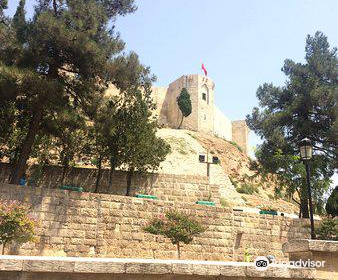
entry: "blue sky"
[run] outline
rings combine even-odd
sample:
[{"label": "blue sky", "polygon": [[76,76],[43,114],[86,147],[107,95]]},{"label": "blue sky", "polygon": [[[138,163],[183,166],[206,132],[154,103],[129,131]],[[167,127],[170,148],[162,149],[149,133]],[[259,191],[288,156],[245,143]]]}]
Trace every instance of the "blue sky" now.
[{"label": "blue sky", "polygon": [[[232,120],[243,119],[257,104],[257,100],[255,95],[257,87],[264,82],[272,82],[277,85],[282,85],[286,78],[280,70],[283,64],[284,59],[288,58],[298,61],[303,61],[304,56],[305,38],[307,34],[313,35],[318,29],[328,36],[331,46],[338,46],[338,0],[330,0],[208,0],[136,0],[138,10],[133,14],[118,19],[115,25],[121,36],[126,43],[126,51],[134,50],[138,53],[143,63],[151,67],[152,71],[158,78],[156,85],[164,86],[184,74],[201,73],[201,62],[205,64],[209,74],[216,84],[215,91],[216,105]],[[8,13],[12,14],[15,10],[18,0],[10,0]],[[259,138],[252,134],[250,139],[252,146],[259,142]],[[27,9],[29,14],[32,9],[33,0],[27,0]]]},{"label": "blue sky", "polygon": [[[338,46],[338,0],[282,0],[276,1],[266,0],[136,0],[138,10],[133,14],[117,19],[116,28],[126,43],[126,51],[132,50],[138,53],[143,63],[151,67],[152,71],[158,78],[156,85],[164,86],[184,74],[201,73],[201,62],[205,64],[209,74],[216,84],[215,91],[216,105],[232,120],[242,119],[251,112],[253,106],[257,105],[257,100],[255,94],[257,87],[264,82],[272,82],[277,85],[283,84],[285,78],[280,70],[283,64],[284,59],[289,58],[299,61],[303,61],[304,54],[305,38],[307,34],[313,34],[318,30],[322,31],[328,36],[331,46]],[[14,13],[18,0],[9,0],[9,14]],[[32,10],[33,0],[27,0],[27,8],[29,15]],[[258,138],[251,134],[251,145],[259,142]]]}]

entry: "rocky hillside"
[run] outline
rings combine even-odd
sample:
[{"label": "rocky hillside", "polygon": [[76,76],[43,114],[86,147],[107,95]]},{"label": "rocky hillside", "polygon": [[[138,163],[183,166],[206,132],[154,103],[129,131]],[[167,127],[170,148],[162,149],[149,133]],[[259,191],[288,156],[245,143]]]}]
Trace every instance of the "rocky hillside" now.
[{"label": "rocky hillside", "polygon": [[166,140],[171,146],[172,152],[162,164],[159,172],[164,173],[185,175],[206,175],[206,163],[199,163],[198,155],[202,153],[206,154],[208,150],[210,155],[218,156],[221,164],[211,165],[210,176],[210,183],[220,185],[224,205],[234,206],[237,205],[260,208],[263,207],[270,207],[278,210],[282,212],[293,213],[297,213],[298,207],[284,199],[276,197],[274,191],[276,184],[272,177],[268,180],[262,178],[252,170],[250,168],[250,160],[248,156],[241,152],[240,148],[235,143],[229,142],[224,139],[197,132],[164,128],[158,131],[158,135]]}]

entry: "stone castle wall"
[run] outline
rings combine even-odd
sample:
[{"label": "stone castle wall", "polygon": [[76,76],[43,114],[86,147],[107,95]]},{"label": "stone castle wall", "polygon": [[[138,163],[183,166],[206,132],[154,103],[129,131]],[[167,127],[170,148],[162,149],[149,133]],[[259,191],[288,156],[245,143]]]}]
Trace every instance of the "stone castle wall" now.
[{"label": "stone castle wall", "polygon": [[[214,128],[214,84],[211,79],[201,75],[184,75],[173,82],[169,84],[164,99],[163,95],[166,88],[161,88],[153,87],[153,95],[157,104],[160,123],[165,124],[172,128],[178,128],[182,118],[182,115],[177,104],[177,98],[183,88],[186,88],[190,96],[192,105],[192,112],[188,117],[184,118],[181,128],[196,131],[200,131],[213,134]],[[202,94],[206,93],[207,100],[202,100]],[[158,93],[160,97],[157,97]]]},{"label": "stone castle wall", "polygon": [[183,76],[173,82],[169,84],[167,95],[167,100],[168,100],[166,104],[167,108],[167,112],[168,124],[171,128],[178,128],[181,121],[182,115],[177,104],[177,98],[183,88],[186,88],[190,95],[192,106],[192,111],[190,115],[184,119],[181,128],[191,130],[197,131],[198,129],[198,77],[191,75],[187,76]]},{"label": "stone castle wall", "polygon": [[[214,132],[214,86],[214,82],[209,78],[205,76],[198,75],[198,90],[197,94],[198,100],[198,129],[196,130],[206,133],[213,134]],[[206,96],[206,100],[203,99],[203,95]]]},{"label": "stone castle wall", "polygon": [[[159,199],[167,201],[183,201],[195,203],[198,200],[211,200],[216,202],[220,202],[220,186],[213,184],[209,184],[206,176],[190,175],[180,175],[152,173],[142,174],[135,173],[132,180],[131,195],[140,194],[145,194],[156,195]],[[42,186],[46,188],[58,188],[62,185],[69,185],[81,187],[86,191],[91,192],[95,191],[95,185],[97,169],[91,168],[71,168],[67,174],[63,183],[61,182],[62,178],[62,166],[46,166],[42,177],[37,184],[31,180],[34,167],[27,173],[27,181],[29,185],[35,185]],[[126,191],[126,172],[120,171],[113,172],[113,178],[111,186],[109,186],[109,174],[110,170],[104,168],[102,175],[98,192],[101,193],[120,195],[125,195]],[[10,164],[0,163],[0,182],[8,182],[9,176],[11,171]]]},{"label": "stone castle wall", "polygon": [[[183,88],[186,88],[190,96],[192,104],[192,114],[184,119],[181,128],[194,131],[198,131],[225,138],[226,140],[236,142],[242,148],[244,152],[249,152],[249,147],[248,136],[249,130],[244,120],[236,121],[231,122],[215,105],[215,92],[214,94],[215,85],[213,81],[208,77],[196,74],[184,75],[174,81],[167,87],[152,87],[152,97],[157,106],[153,114],[157,115],[159,126],[167,126],[177,130],[182,118],[182,115],[177,104],[177,98]],[[111,85],[105,94],[110,95],[118,95],[120,90]],[[206,100],[203,100],[203,94],[206,94]]]},{"label": "stone castle wall", "polygon": [[232,141],[232,125],[231,121],[228,118],[227,119],[219,108],[215,106],[214,111],[214,134],[215,136],[223,138],[229,141]]},{"label": "stone castle wall", "polygon": [[248,154],[250,149],[249,146],[249,139],[248,141],[249,133],[249,129],[247,125],[245,120],[241,120],[237,121],[233,121],[232,124],[232,141],[236,142],[242,149],[244,153]]},{"label": "stone castle wall", "polygon": [[168,126],[175,129],[178,128],[182,118],[182,115],[177,104],[177,98],[184,87],[190,95],[192,106],[192,114],[184,119],[181,128],[196,131],[198,131],[222,137],[229,141],[235,141],[242,149],[246,154],[249,150],[248,136],[249,130],[244,120],[231,122],[215,105],[215,84],[210,78],[202,75],[193,74],[191,75],[184,75],[173,82],[167,87],[153,87],[153,96],[157,106],[156,114],[158,117],[160,125]]},{"label": "stone castle wall", "polygon": [[168,123],[167,116],[167,114],[166,97],[168,89],[167,87],[153,87],[152,90],[152,94],[154,101],[156,104],[157,105],[155,113],[158,119],[158,121],[160,125],[164,125]]},{"label": "stone castle wall", "polygon": [[282,244],[289,240],[308,237],[309,228],[304,226],[304,221],[298,219],[294,220],[286,217],[254,214],[234,211],[230,208],[201,206],[191,203],[150,200],[112,195],[73,192],[44,188],[24,187],[0,183],[0,198],[16,200],[32,206],[32,215],[38,219],[39,223],[36,231],[37,237],[35,243],[27,243],[21,246],[13,244],[5,253],[28,255],[111,257],[138,258],[156,258],[169,259],[176,258],[176,247],[163,237],[156,236],[143,232],[142,228],[152,217],[158,217],[168,210],[177,210],[185,212],[198,219],[207,227],[206,231],[195,239],[190,245],[183,245],[182,252],[182,259],[207,260],[243,260],[243,255],[246,247],[255,255],[273,255],[277,257],[284,258],[282,251]]}]

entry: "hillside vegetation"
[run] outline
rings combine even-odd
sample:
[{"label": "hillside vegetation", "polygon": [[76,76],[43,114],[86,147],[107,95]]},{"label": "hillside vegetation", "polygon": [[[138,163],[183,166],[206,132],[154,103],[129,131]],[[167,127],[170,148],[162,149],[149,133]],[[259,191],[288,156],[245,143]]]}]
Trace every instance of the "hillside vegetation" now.
[{"label": "hillside vegetation", "polygon": [[270,207],[283,212],[292,213],[297,213],[298,206],[290,202],[282,194],[276,195],[274,190],[277,183],[272,176],[264,179],[253,170],[250,169],[251,160],[247,155],[243,153],[235,143],[229,142],[224,139],[198,132],[183,130],[178,130],[165,128],[158,131],[157,135],[165,140],[171,147],[171,152],[167,157],[165,161],[161,163],[159,172],[163,173],[185,175],[206,175],[206,164],[198,162],[198,154],[205,153],[209,150],[210,155],[218,156],[221,164],[211,165],[210,176],[210,183],[215,184],[219,184],[224,191],[224,197],[223,201],[225,205],[232,206],[237,205],[262,208]]}]

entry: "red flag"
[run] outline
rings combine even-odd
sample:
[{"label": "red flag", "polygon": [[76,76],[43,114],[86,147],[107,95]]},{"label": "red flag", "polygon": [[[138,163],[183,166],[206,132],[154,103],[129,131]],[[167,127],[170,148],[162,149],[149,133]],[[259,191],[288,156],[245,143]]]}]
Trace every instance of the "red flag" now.
[{"label": "red flag", "polygon": [[201,68],[204,72],[205,76],[207,76],[207,71],[204,65],[204,64],[203,62]]}]

